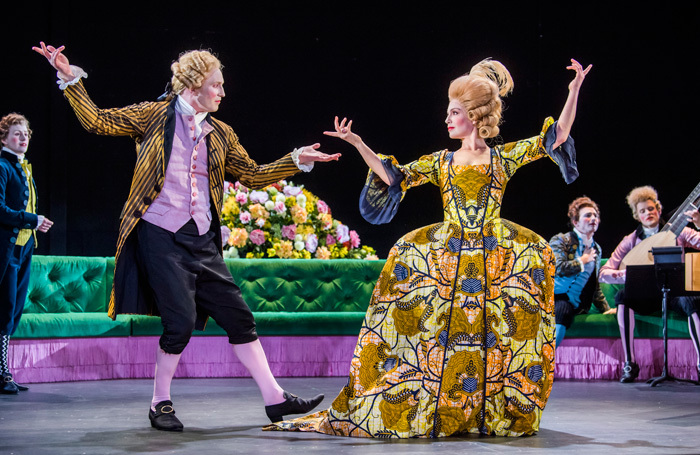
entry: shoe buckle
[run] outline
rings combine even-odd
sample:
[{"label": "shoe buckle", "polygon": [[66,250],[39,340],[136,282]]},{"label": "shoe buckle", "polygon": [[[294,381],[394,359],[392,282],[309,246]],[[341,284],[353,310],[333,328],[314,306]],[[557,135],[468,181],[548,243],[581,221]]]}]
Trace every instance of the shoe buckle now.
[{"label": "shoe buckle", "polygon": [[160,408],[160,412],[163,414],[170,413],[174,413],[174,408],[170,405],[165,405]]}]

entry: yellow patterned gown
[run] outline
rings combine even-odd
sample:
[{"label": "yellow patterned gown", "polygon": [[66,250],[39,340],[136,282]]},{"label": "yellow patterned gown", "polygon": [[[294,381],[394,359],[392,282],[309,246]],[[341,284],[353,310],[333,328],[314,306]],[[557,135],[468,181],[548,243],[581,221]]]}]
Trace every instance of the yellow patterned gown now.
[{"label": "yellow patterned gown", "polygon": [[[507,181],[520,166],[547,155],[545,139],[553,121],[548,118],[540,136],[492,148],[490,165],[458,166],[451,164],[452,152],[440,151],[402,167],[391,157],[382,157],[401,179],[399,201],[407,189],[430,181],[441,189],[445,221],[409,232],[394,245],[374,290],[353,356],[348,381],[328,410],[272,425],[268,429],[315,431],[334,435],[383,438],[442,437],[465,432],[504,436],[528,435],[538,432],[541,416],[552,387],[554,367],[554,308],[553,293],[554,259],[547,242],[536,233],[499,217],[502,197]],[[377,208],[388,205],[388,187],[371,173],[363,195]]]}]

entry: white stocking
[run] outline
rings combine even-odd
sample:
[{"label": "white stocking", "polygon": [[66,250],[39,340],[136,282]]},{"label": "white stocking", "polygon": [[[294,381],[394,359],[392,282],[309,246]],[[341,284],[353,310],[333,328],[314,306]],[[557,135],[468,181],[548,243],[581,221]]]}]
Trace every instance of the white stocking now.
[{"label": "white stocking", "polygon": [[244,344],[233,344],[233,350],[240,361],[248,370],[260,389],[265,405],[277,404],[284,401],[283,392],[285,391],[280,387],[272,374],[262,346],[258,339],[252,342]]},{"label": "white stocking", "polygon": [[170,391],[171,383],[181,356],[181,354],[171,354],[165,353],[159,346],[156,356],[156,362],[154,378],[154,389],[151,407],[155,411],[155,405],[162,401],[171,400]]}]

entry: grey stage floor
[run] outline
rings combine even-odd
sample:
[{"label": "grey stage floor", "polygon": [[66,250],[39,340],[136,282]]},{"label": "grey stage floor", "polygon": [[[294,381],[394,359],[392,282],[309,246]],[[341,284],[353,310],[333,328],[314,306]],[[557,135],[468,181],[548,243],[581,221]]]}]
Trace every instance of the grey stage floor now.
[{"label": "grey stage floor", "polygon": [[[700,387],[682,383],[663,383],[654,389],[642,383],[557,381],[546,409],[539,434],[531,437],[509,438],[473,436],[435,440],[416,439],[399,441],[353,439],[308,433],[264,432],[260,429],[266,420],[260,397],[252,379],[176,379],[173,384],[173,395],[178,415],[186,426],[184,433],[160,432],[150,428],[147,413],[152,385],[151,380],[127,380],[37,384],[31,385],[31,390],[15,396],[0,395],[0,454],[62,455],[91,454],[283,454],[287,453],[434,454],[459,452],[545,454],[553,453],[680,454],[700,453]],[[280,378],[280,384],[286,389],[302,395],[325,392],[324,408],[331,402],[344,383],[345,378]]]}]

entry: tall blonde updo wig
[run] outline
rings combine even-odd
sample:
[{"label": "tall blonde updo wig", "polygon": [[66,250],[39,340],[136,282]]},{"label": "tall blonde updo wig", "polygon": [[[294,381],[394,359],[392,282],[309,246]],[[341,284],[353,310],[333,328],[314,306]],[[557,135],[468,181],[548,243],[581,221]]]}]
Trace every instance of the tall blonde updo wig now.
[{"label": "tall blonde updo wig", "polygon": [[502,104],[501,99],[513,90],[514,84],[510,74],[503,64],[495,60],[486,59],[473,66],[468,73],[451,82],[448,92],[449,101],[457,100],[465,110],[470,120],[474,123],[480,137],[484,139],[495,137],[499,134],[499,125],[501,121]]},{"label": "tall blonde updo wig", "polygon": [[213,70],[222,68],[221,61],[209,51],[203,50],[193,50],[180,54],[179,59],[171,65],[172,74],[171,85],[173,94],[178,95],[187,88],[192,89],[200,88],[206,78]]},{"label": "tall blonde updo wig", "polygon": [[630,191],[626,198],[626,201],[632,212],[633,218],[638,221],[640,220],[637,210],[637,204],[641,202],[651,201],[655,205],[658,212],[661,214],[662,206],[658,198],[658,192],[651,186],[647,185],[645,186],[637,187]]}]

